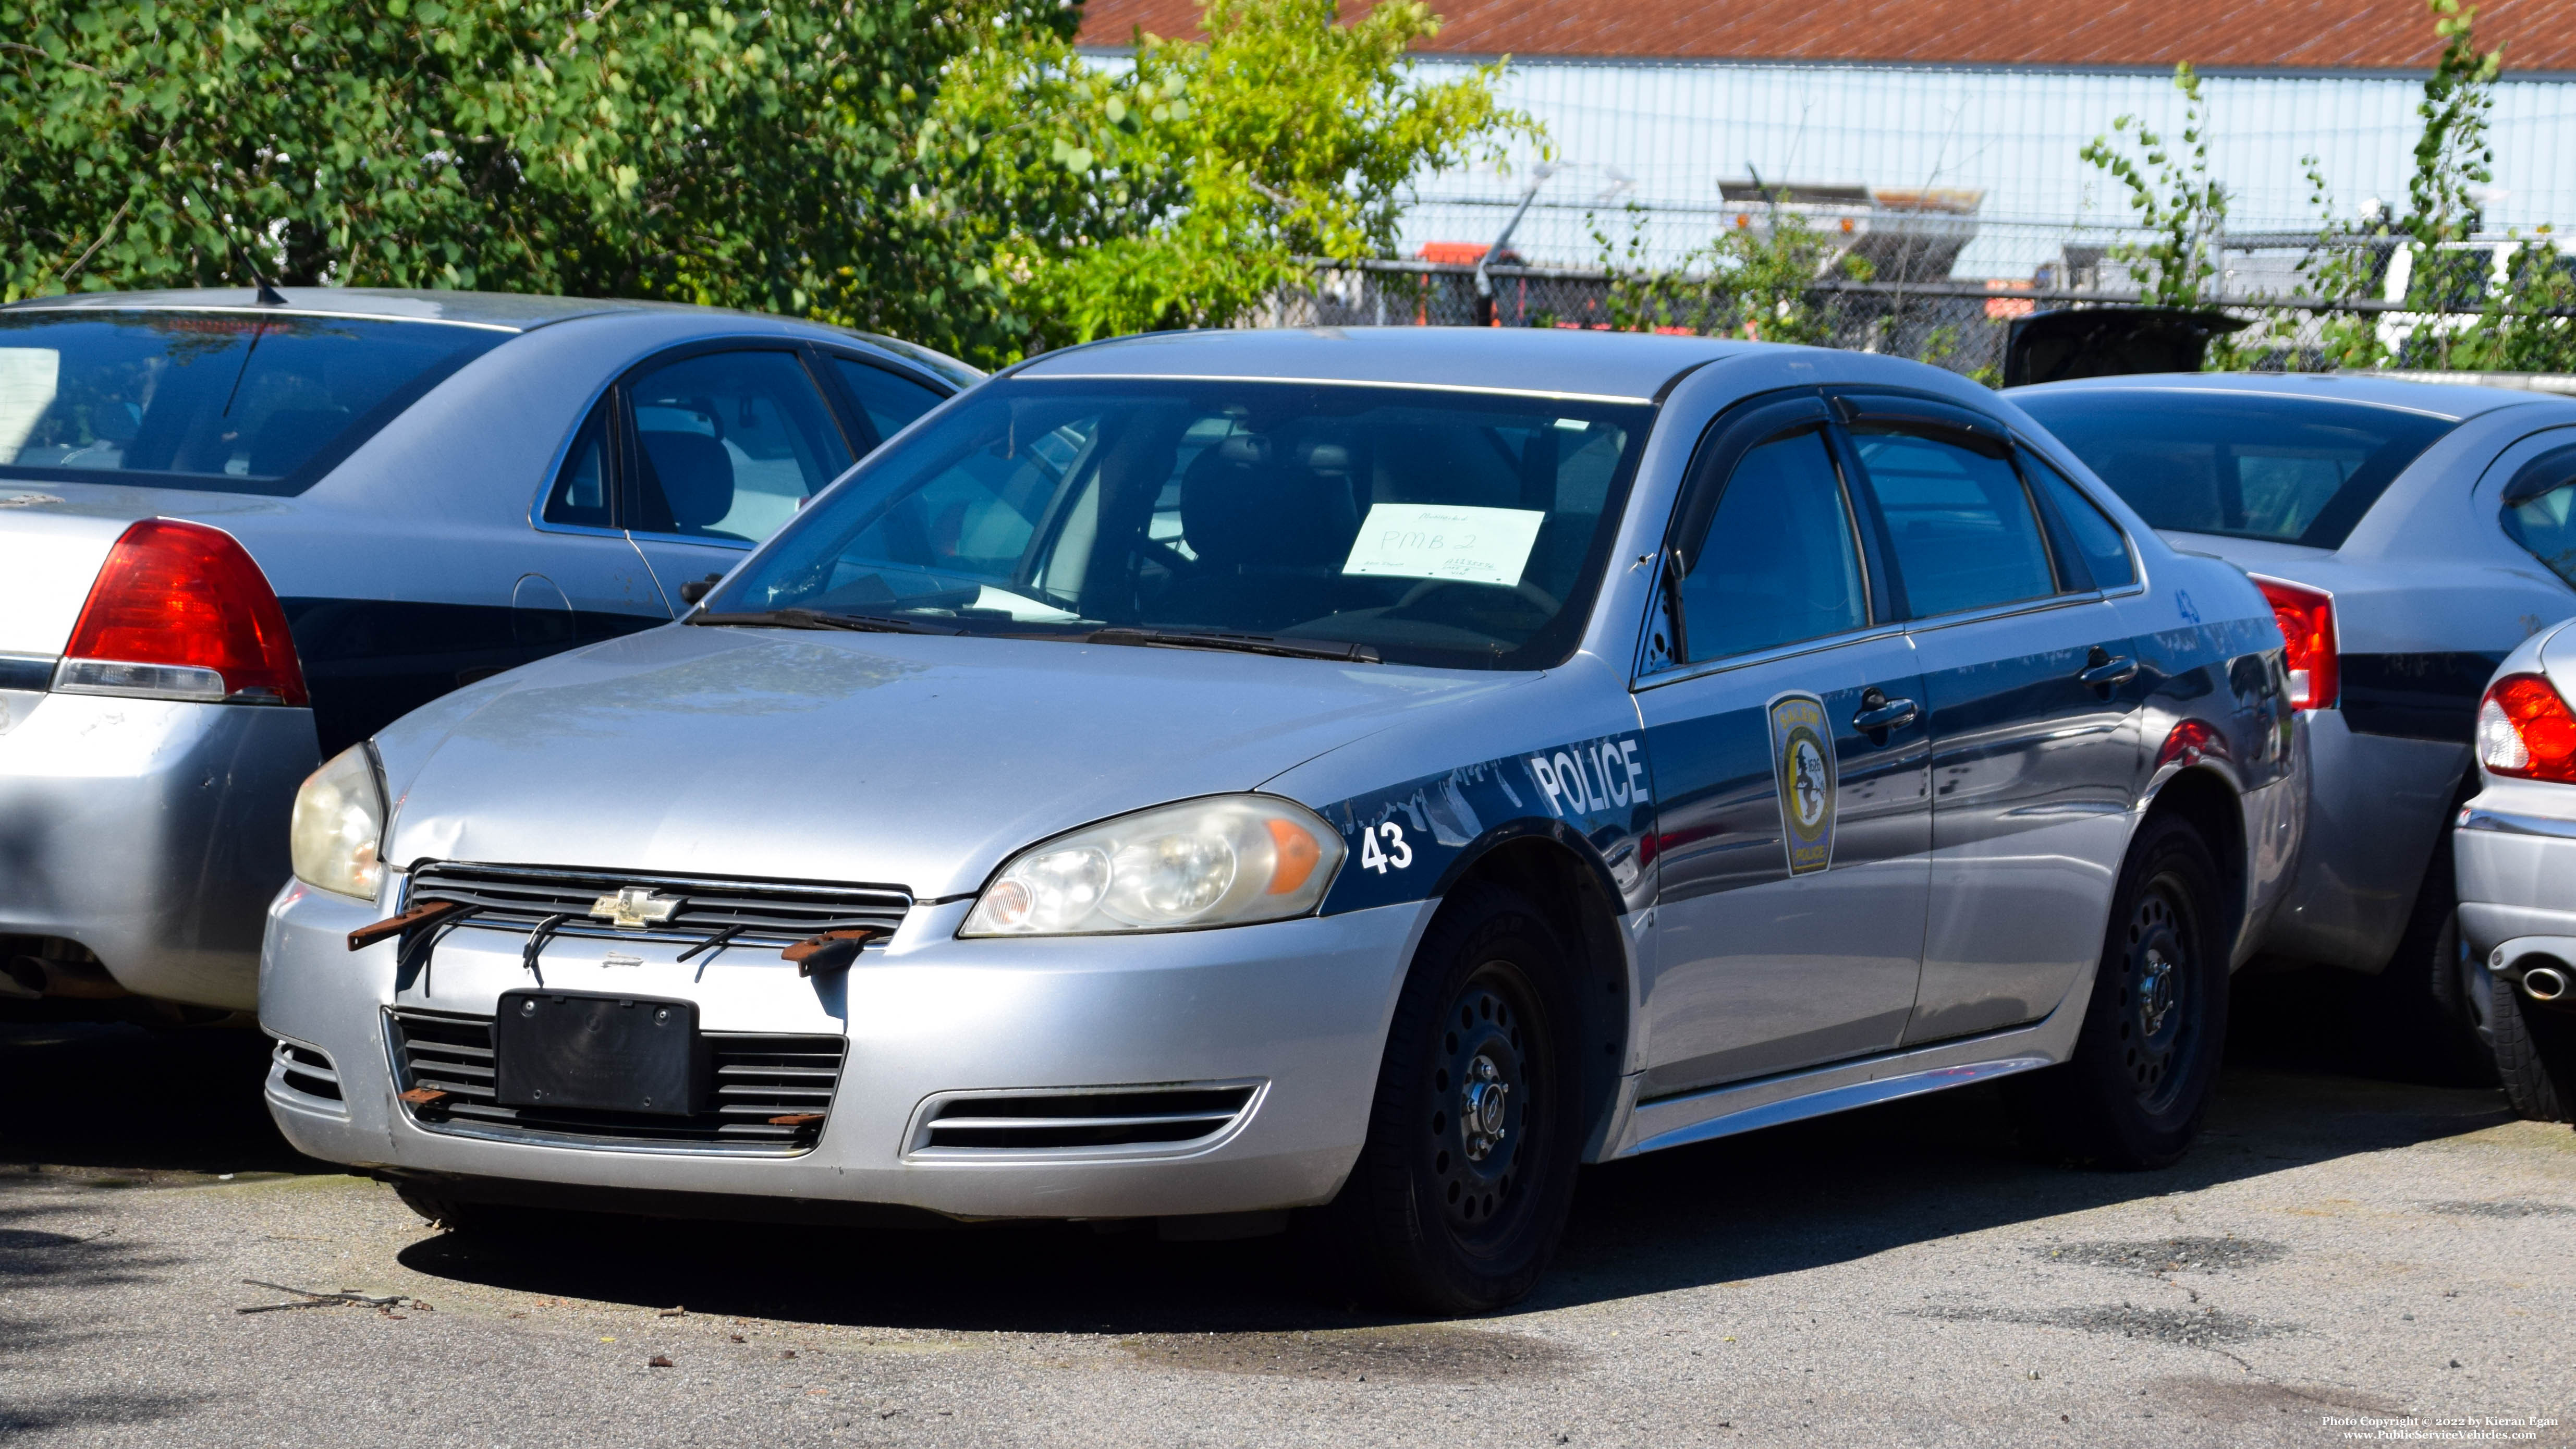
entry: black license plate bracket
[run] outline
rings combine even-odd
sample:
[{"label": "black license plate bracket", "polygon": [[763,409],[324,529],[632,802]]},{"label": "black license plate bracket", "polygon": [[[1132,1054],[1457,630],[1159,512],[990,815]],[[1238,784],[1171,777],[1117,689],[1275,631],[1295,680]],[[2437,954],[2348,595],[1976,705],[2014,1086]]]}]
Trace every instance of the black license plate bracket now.
[{"label": "black license plate bracket", "polygon": [[500,997],[492,1031],[496,1101],[506,1107],[688,1115],[697,1112],[707,1090],[708,1063],[695,1003],[673,999],[536,989],[507,991]]}]

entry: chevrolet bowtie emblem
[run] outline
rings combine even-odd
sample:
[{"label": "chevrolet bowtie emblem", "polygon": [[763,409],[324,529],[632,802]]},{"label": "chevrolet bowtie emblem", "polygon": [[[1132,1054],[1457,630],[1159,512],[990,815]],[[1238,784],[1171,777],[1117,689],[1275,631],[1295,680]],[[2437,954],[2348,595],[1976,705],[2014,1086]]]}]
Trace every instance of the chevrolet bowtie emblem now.
[{"label": "chevrolet bowtie emblem", "polygon": [[592,917],[607,919],[618,929],[641,929],[650,924],[668,921],[680,903],[678,899],[659,897],[646,888],[624,887],[612,894],[599,896],[591,905],[589,913]]}]

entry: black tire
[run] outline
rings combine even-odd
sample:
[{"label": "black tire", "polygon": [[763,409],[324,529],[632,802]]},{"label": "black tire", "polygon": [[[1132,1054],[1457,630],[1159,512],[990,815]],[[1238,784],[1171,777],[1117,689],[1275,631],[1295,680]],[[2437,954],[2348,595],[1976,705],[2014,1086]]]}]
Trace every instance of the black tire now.
[{"label": "black tire", "polygon": [[2367,1004],[2370,1067],[2378,1074],[2436,1085],[2495,1086],[2498,1070],[2488,1025],[2480,1019],[2470,975],[2478,966],[2459,934],[2452,832],[2446,827],[2438,836],[2406,930],[2386,967],[2362,986]]},{"label": "black tire", "polygon": [[1564,1232],[1583,1132],[1571,954],[1538,910],[1507,889],[1473,882],[1451,894],[1425,936],[1395,1009],[1364,1147],[1344,1188],[1325,1216],[1326,1238],[1363,1293],[1399,1311],[1442,1316],[1490,1311],[1517,1302],[1533,1289]]},{"label": "black tire", "polygon": [[2498,1074],[2510,1101],[2522,1118],[2547,1122],[2576,1122],[2576,1016],[2523,1000],[2519,991],[2498,980],[2491,991],[2487,1016]]},{"label": "black tire", "polygon": [[2114,1169],[2139,1170],[2167,1167],[2185,1155],[2202,1124],[2214,1091],[2225,1039],[2229,988],[2225,905],[2215,861],[2198,832],[2177,816],[2151,817],[2132,844],[2113,900],[2104,947],[2072,1058],[2063,1065],[2014,1079],[2014,1097],[2025,1125],[2043,1151],[2062,1160]]}]

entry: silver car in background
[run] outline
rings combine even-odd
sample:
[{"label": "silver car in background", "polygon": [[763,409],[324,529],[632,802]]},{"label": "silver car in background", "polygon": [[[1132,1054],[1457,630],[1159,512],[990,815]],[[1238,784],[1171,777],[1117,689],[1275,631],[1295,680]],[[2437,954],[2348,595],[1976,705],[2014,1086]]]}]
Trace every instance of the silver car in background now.
[{"label": "silver car in background", "polygon": [[2455,834],[2460,930],[2469,958],[2467,996],[2474,1023],[2496,1058],[2503,1084],[2518,1111],[2538,1121],[2576,1121],[2576,716],[2567,702],[2576,694],[2576,632],[2564,623],[2526,641],[2506,658],[2481,701],[2476,732],[2480,788],[2460,813]]},{"label": "silver car in background", "polygon": [[1192,1236],[1262,1232],[1307,1207],[1374,1291],[1415,1311],[1487,1309],[1529,1292],[1567,1218],[1575,1167],[1977,1081],[2008,1079],[2046,1143],[2107,1166],[2158,1168],[2186,1152],[2213,1093],[2233,970],[2274,913],[2298,844],[2302,749],[2271,609],[2234,567],[2170,550],[2011,405],[1948,372],[1886,357],[1729,341],[1551,331],[1393,328],[1160,334],[1049,353],[964,395],[855,468],[674,626],[586,647],[440,699],[331,761],[298,799],[295,880],[272,905],[259,1003],[279,1052],[266,1099],[297,1148],[391,1178],[423,1214],[473,1232],[513,1204],[763,1216],[897,1208],[968,1218],[1153,1218]]},{"label": "silver car in background", "polygon": [[2195,375],[2109,377],[2015,389],[2009,393],[2178,548],[2222,557],[2254,575],[2280,620],[2313,755],[2311,814],[2296,882],[2262,946],[2283,961],[2317,963],[2377,978],[2367,989],[2382,1056],[2397,1068],[2474,1079],[2487,1066],[2472,999],[2483,988],[2456,926],[2449,831],[2472,779],[2470,745],[2481,692],[2499,661],[2531,635],[2576,610],[2576,401],[2524,392],[2336,376]]},{"label": "silver car in background", "polygon": [[298,783],[323,759],[451,689],[562,649],[671,621],[694,582],[722,573],[856,458],[978,375],[921,349],[786,320],[702,309],[542,297],[301,289],[269,303],[242,291],[75,295],[0,308],[0,998],[139,996],[219,1011],[254,1007],[261,905],[287,876],[287,812]]}]

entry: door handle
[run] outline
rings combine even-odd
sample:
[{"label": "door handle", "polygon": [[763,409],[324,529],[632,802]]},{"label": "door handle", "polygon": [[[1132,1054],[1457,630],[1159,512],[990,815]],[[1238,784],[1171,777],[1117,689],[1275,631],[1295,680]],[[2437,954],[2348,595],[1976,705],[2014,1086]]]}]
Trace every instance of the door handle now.
[{"label": "door handle", "polygon": [[1900,727],[1913,721],[1921,711],[1917,702],[1909,698],[1888,699],[1873,692],[1864,697],[1863,708],[1853,717],[1852,725],[1855,730],[1872,734]]},{"label": "door handle", "polygon": [[2135,677],[2140,669],[2135,657],[2128,656],[2112,657],[2096,648],[2093,658],[2077,677],[2081,684],[2092,687],[2108,687],[2126,683]]}]

